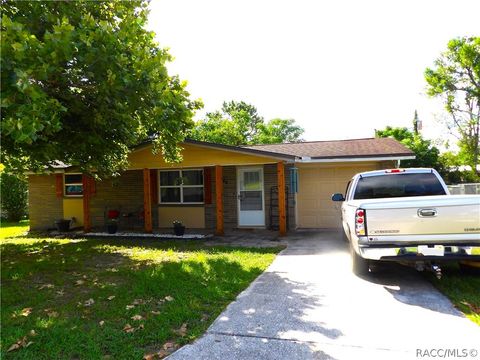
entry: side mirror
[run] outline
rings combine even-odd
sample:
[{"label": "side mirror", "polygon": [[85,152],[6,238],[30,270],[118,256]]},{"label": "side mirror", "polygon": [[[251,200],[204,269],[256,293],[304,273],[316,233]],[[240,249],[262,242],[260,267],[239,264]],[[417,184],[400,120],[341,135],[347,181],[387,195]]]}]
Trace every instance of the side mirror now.
[{"label": "side mirror", "polygon": [[345,197],[344,199],[343,194],[339,193],[334,193],[336,194],[333,194],[331,198],[333,202],[334,201],[345,201]]}]

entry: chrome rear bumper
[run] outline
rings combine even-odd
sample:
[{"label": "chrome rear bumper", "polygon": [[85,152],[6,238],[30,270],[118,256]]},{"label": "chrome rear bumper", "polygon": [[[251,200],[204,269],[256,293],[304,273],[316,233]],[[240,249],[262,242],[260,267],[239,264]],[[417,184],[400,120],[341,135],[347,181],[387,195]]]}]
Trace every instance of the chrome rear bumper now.
[{"label": "chrome rear bumper", "polygon": [[428,245],[406,246],[399,246],[389,247],[385,245],[379,246],[359,246],[359,253],[362,258],[373,260],[409,261],[426,261],[435,260],[439,261],[450,260],[471,260],[480,261],[480,246],[467,246],[439,245],[430,244]]}]

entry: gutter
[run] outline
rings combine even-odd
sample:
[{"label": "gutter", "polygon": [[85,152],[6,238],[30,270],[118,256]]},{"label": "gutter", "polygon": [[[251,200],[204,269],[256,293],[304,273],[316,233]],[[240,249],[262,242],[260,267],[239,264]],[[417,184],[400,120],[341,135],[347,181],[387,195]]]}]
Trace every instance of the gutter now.
[{"label": "gutter", "polygon": [[411,160],[416,158],[413,154],[408,156],[399,156],[389,157],[385,156],[373,157],[343,157],[337,158],[318,158],[302,157],[295,161],[298,163],[321,163],[344,162],[353,162],[374,161],[397,160]]}]

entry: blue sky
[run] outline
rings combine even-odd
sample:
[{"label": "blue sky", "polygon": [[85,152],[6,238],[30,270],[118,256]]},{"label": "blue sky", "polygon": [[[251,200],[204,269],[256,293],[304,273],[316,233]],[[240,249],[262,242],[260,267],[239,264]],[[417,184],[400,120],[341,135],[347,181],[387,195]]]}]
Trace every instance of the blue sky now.
[{"label": "blue sky", "polygon": [[391,126],[410,126],[416,108],[423,123],[424,137],[435,139],[445,137],[445,131],[437,120],[442,117],[443,109],[440,103],[426,96],[423,72],[445,49],[449,39],[460,36],[480,34],[480,1],[467,0],[367,1],[342,0],[330,1],[204,0],[152,0],[149,27],[156,32],[158,41],[162,47],[168,47],[175,59],[169,66],[169,71],[188,81],[188,89],[194,98],[202,98],[206,108],[196,115],[200,119],[205,112],[219,109],[223,101],[242,100],[253,104],[267,120],[275,117],[294,118],[306,131],[304,136],[305,140],[322,140],[373,137],[375,129]]}]

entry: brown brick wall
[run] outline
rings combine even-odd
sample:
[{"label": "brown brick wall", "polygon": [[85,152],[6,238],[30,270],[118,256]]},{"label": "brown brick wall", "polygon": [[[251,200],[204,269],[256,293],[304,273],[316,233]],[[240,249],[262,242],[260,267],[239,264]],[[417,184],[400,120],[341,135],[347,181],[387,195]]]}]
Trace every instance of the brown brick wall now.
[{"label": "brown brick wall", "polygon": [[223,196],[224,216],[224,225],[225,229],[232,229],[238,227],[237,206],[237,191],[236,166],[227,166],[223,168],[224,192]]},{"label": "brown brick wall", "polygon": [[216,195],[215,178],[215,167],[212,167],[211,176],[211,187],[212,199],[211,204],[205,204],[205,228],[210,229],[215,229],[216,225],[216,200],[215,193]]},{"label": "brown brick wall", "polygon": [[54,221],[63,217],[63,197],[57,198],[56,193],[56,186],[55,175],[30,175],[28,179],[29,191],[29,206],[30,228],[32,230],[44,230],[55,227]]},{"label": "brown brick wall", "polygon": [[[92,227],[98,228],[102,228],[104,224],[105,209],[117,209],[123,213],[137,213],[143,210],[143,174],[142,170],[134,170],[123,172],[119,177],[96,182],[96,193],[91,197],[90,204],[90,212]],[[133,224],[138,229],[143,227],[143,222],[136,217],[131,222],[123,221],[126,219],[120,218],[119,228],[125,228]],[[153,228],[158,227],[158,221],[157,208],[156,204],[152,204],[152,214]]]}]

